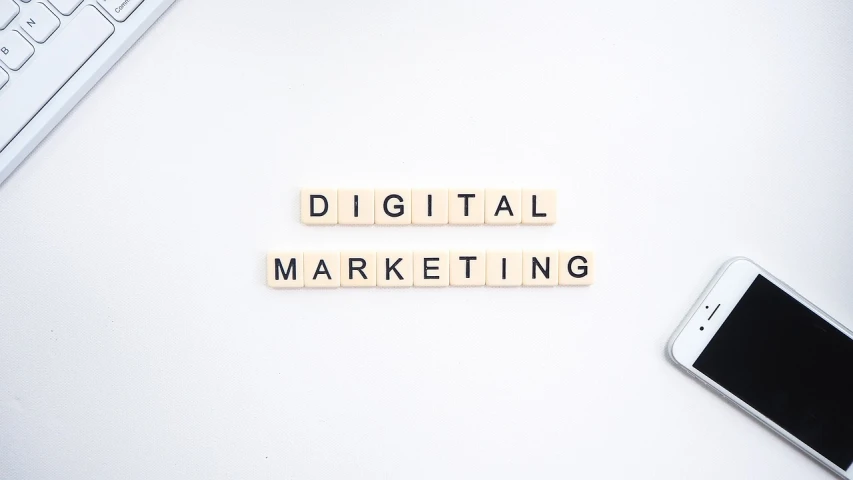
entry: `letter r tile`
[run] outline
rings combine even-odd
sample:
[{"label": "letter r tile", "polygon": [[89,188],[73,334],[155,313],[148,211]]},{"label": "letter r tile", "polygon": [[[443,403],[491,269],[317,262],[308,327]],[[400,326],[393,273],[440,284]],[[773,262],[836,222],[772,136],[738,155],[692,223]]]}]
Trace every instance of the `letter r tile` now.
[{"label": "letter r tile", "polygon": [[376,287],[376,253],[373,251],[345,251],[340,253],[341,287]]}]

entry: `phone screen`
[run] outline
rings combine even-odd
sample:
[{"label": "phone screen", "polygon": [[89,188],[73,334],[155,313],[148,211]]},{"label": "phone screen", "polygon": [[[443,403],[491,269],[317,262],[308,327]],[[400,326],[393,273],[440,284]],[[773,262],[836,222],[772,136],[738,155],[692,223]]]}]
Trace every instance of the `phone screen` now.
[{"label": "phone screen", "polygon": [[726,320],[694,363],[695,368],[842,469],[847,471],[853,463],[853,340],[764,277],[758,275]]}]

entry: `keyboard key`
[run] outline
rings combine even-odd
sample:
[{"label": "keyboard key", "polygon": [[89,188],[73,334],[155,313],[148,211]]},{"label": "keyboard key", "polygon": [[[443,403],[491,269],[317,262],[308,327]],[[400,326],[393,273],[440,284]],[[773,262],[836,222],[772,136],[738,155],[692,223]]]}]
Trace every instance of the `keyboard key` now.
[{"label": "keyboard key", "polygon": [[26,125],[87,60],[95,53],[114,32],[114,26],[92,5],[82,8],[78,13],[55,38],[50,45],[43,47],[39,54],[14,82],[28,87],[9,94],[0,95],[0,152],[4,149]]},{"label": "keyboard key", "polygon": [[0,88],[1,88],[8,82],[9,78],[8,74],[6,74],[6,72],[1,69],[0,70]]},{"label": "keyboard key", "polygon": [[16,31],[8,31],[0,34],[0,60],[10,69],[16,71],[20,69],[32,55],[34,52],[33,46]]},{"label": "keyboard key", "polygon": [[82,2],[82,0],[49,0],[50,3],[62,14],[67,16],[74,12],[79,6]]},{"label": "keyboard key", "polygon": [[43,3],[34,3],[32,6],[26,7],[19,17],[19,23],[23,31],[27,32],[37,43],[44,43],[58,28],[60,24],[59,20]]},{"label": "keyboard key", "polygon": [[125,21],[136,9],[145,0],[98,0],[99,2],[114,19],[119,22]]},{"label": "keyboard key", "polygon": [[11,0],[0,0],[0,30],[6,28],[19,12],[18,6]]}]

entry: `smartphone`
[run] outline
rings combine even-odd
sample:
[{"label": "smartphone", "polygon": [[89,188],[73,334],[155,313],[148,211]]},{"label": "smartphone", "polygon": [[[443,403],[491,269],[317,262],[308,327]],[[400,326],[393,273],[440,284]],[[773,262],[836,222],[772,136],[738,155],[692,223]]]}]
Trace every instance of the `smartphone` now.
[{"label": "smartphone", "polygon": [[735,258],[723,265],[674,333],[667,348],[671,360],[676,364],[843,478],[853,479],[853,333],[758,265],[746,258]]}]

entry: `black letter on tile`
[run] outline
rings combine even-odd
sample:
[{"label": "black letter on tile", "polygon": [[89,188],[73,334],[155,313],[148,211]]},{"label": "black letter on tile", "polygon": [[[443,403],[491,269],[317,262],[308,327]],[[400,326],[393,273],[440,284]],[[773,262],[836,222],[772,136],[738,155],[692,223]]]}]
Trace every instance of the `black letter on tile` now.
[{"label": "black letter on tile", "polygon": [[465,279],[470,278],[470,262],[477,259],[477,257],[475,256],[460,256],[459,259],[465,261],[466,263],[466,268]]},{"label": "black letter on tile", "polygon": [[[578,255],[570,258],[567,265],[568,272],[572,277],[577,278],[582,278],[586,276],[588,272],[587,260],[585,257]],[[579,260],[584,263],[576,269],[581,273],[575,273],[573,270],[573,261]]]},{"label": "black letter on tile", "polygon": [[506,280],[506,264],[507,260],[504,256],[504,258],[502,258],[502,279],[505,280]]},{"label": "black letter on tile", "polygon": [[354,195],[354,217],[359,217],[359,199],[358,195]]},{"label": "black letter on tile", "polygon": [[428,193],[427,198],[428,216],[432,217],[432,195]]},{"label": "black letter on tile", "polygon": [[[328,201],[326,197],[322,195],[310,195],[310,216],[315,217],[322,216],[326,214],[329,208]],[[315,200],[319,199],[323,201],[323,210],[318,213],[315,210]]]},{"label": "black letter on tile", "polygon": [[292,271],[293,280],[297,280],[296,259],[292,257],[289,262],[286,271],[284,268],[280,258],[276,258],[274,262],[275,262],[275,280],[280,280],[279,273],[283,276],[285,280],[289,280]]},{"label": "black letter on tile", "polygon": [[312,279],[316,280],[318,276],[322,274],[326,276],[329,280],[333,280],[329,272],[324,260],[322,258],[318,264]]},{"label": "black letter on tile", "polygon": [[464,216],[469,216],[469,204],[468,200],[476,196],[475,194],[458,194],[458,198],[460,198],[464,199]]},{"label": "black letter on tile", "polygon": [[532,216],[535,217],[545,217],[548,215],[545,213],[537,213],[537,197],[534,193],[534,195],[532,195]]},{"label": "black letter on tile", "polygon": [[546,279],[550,279],[550,257],[545,257],[545,264],[544,269],[541,264],[535,256],[532,259],[533,266],[532,264],[532,279],[536,279],[537,274],[536,272],[537,266]]},{"label": "black letter on tile", "polygon": [[[363,279],[367,280],[368,279],[367,275],[363,271],[366,266],[366,260],[362,258],[355,257],[349,259],[349,279],[352,280],[354,279],[354,274],[353,276],[354,271],[358,271],[361,275]],[[357,267],[353,265],[355,262],[359,262],[360,266]]]},{"label": "black letter on tile", "polygon": [[402,261],[402,258],[398,258],[393,264],[390,264],[390,259],[386,257],[386,280],[390,280],[390,274],[392,270],[393,270],[399,280],[403,280],[403,276],[400,273],[395,267]]},{"label": "black letter on tile", "polygon": [[398,217],[404,214],[404,205],[400,204],[395,205],[395,213],[391,213],[388,207],[388,203],[391,198],[395,199],[399,202],[403,202],[403,198],[399,195],[393,194],[386,197],[383,203],[383,207],[386,214],[390,217]]},{"label": "black letter on tile", "polygon": [[434,261],[439,261],[439,258],[435,257],[424,257],[424,272],[423,279],[437,279],[441,278],[437,275],[433,275],[428,274],[429,270],[437,270],[440,268],[437,266],[429,266],[427,262]]},{"label": "black letter on tile", "polygon": [[[508,201],[507,197],[503,194],[497,208],[495,212],[494,216],[497,217],[501,211],[507,211],[509,214],[509,216],[514,216],[514,215]],[[534,208],[535,211],[535,205]]]}]

